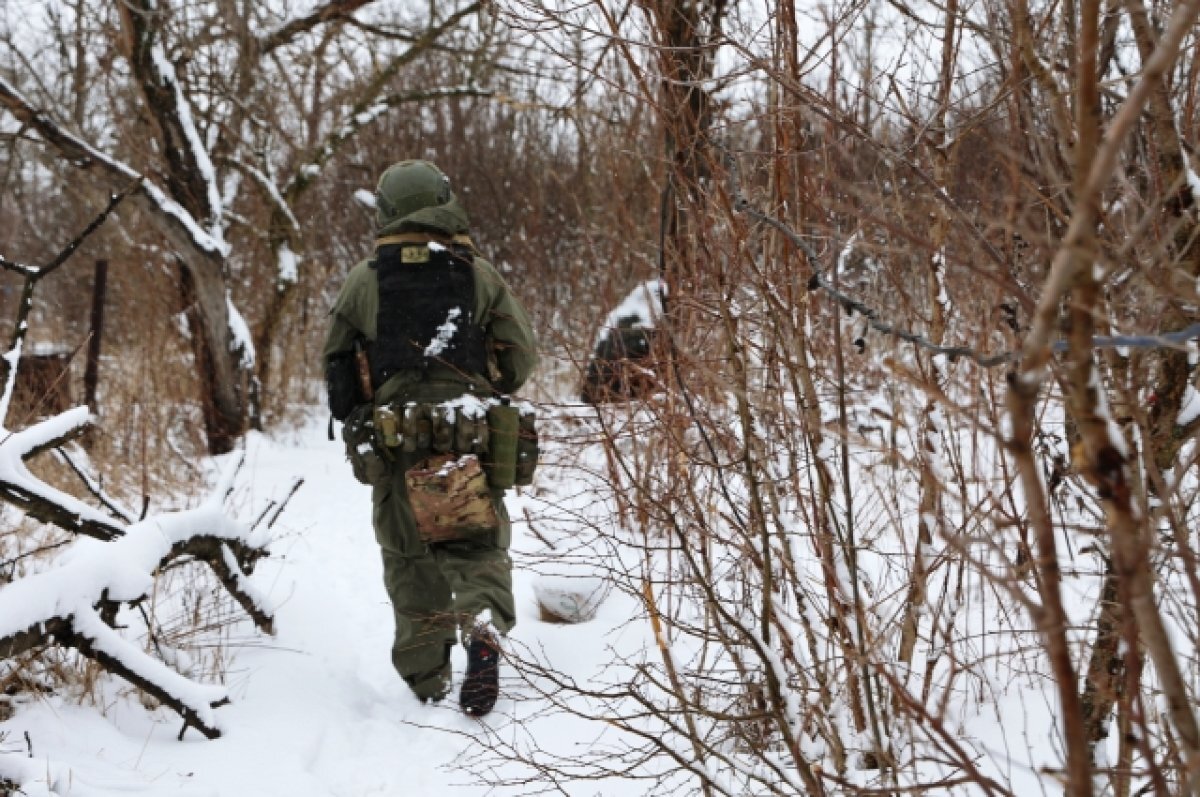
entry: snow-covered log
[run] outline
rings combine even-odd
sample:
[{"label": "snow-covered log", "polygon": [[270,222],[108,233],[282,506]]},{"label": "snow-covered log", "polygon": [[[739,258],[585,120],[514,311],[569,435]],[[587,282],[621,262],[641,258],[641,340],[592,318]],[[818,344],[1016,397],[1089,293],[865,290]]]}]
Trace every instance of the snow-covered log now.
[{"label": "snow-covered log", "polygon": [[155,659],[143,653],[106,624],[95,611],[85,610],[65,618],[57,617],[36,624],[18,633],[0,638],[0,655],[11,656],[35,648],[55,644],[72,648],[151,695],[183,717],[184,723],[180,736],[190,727],[197,729],[207,738],[212,739],[220,736],[213,709],[229,701],[224,687],[197,684],[185,678]]},{"label": "snow-covered log", "polygon": [[0,659],[53,643],[72,648],[155,697],[184,717],[184,730],[192,726],[211,739],[221,734],[212,709],[228,699],[224,687],[191,682],[125,639],[103,621],[96,607],[144,600],[153,588],[153,575],[166,563],[186,554],[205,561],[262,630],[272,632],[273,606],[249,581],[244,570],[263,554],[265,536],[227,517],[220,508],[225,491],[219,489],[212,499],[196,509],[159,515],[129,526],[122,536],[107,543],[81,539],[61,566],[19,580],[0,590]]}]

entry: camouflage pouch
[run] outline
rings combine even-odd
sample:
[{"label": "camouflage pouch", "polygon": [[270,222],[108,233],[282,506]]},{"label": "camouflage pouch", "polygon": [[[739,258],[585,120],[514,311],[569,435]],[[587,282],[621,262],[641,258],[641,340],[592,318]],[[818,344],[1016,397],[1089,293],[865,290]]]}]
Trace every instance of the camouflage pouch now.
[{"label": "camouflage pouch", "polygon": [[388,479],[389,467],[387,460],[378,451],[375,442],[375,428],[373,420],[373,407],[369,404],[363,404],[352,411],[343,424],[342,435],[347,457],[351,465],[354,477],[362,484],[374,486],[384,483]]},{"label": "camouflage pouch", "polygon": [[404,473],[409,500],[413,511],[419,536],[424,543],[431,543],[462,539],[494,531],[499,528],[499,521],[479,459],[472,454],[458,458],[448,454],[429,457]]}]

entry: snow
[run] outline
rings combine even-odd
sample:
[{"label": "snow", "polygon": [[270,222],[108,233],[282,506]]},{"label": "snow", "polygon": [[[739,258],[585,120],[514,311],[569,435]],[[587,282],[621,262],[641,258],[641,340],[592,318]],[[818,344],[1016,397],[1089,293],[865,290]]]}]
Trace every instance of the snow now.
[{"label": "snow", "polygon": [[27,758],[14,754],[0,755],[0,779],[7,779],[23,785],[21,793],[25,797],[53,797],[69,780],[64,774],[66,768],[41,758],[35,758],[31,755]]},{"label": "snow", "polygon": [[232,352],[241,352],[241,359],[240,364],[243,369],[248,370],[253,369],[255,362],[255,350],[249,327],[244,318],[236,308],[228,291],[226,292],[228,320],[231,335],[230,348]]},{"label": "snow", "polygon": [[424,350],[424,356],[430,358],[438,357],[443,354],[457,330],[457,321],[462,315],[462,308],[454,307],[449,310],[445,321],[437,327],[435,336]]},{"label": "snow", "polygon": [[[285,216],[291,229],[299,233],[301,228],[299,223],[287,202],[280,191],[274,178],[274,171],[268,166],[268,171],[265,173],[249,164],[241,163],[240,168],[244,169],[267,194],[271,201]],[[233,171],[231,176],[238,173]]]},{"label": "snow", "polygon": [[568,622],[584,622],[594,618],[600,607],[611,591],[611,584],[601,577],[577,576],[549,576],[539,579],[534,585],[534,592],[540,606],[556,617]]},{"label": "snow", "polygon": [[295,284],[298,280],[298,258],[286,241],[280,247],[277,253],[277,281],[281,284]]},{"label": "snow", "polygon": [[0,396],[0,424],[3,424],[7,417],[15,385],[16,369],[19,363],[25,339],[23,335],[18,337],[11,349],[0,357],[6,362],[6,371],[8,378],[3,387],[3,392]]},{"label": "snow", "polygon": [[1200,178],[1193,169],[1189,165],[1186,171],[1186,177],[1188,185],[1193,197],[1200,198]]},{"label": "snow", "polygon": [[[233,487],[231,502],[245,518],[288,492],[298,477],[306,480],[271,532],[270,555],[244,583],[273,614],[278,635],[268,638],[247,626],[232,635],[221,686],[188,669],[179,689],[223,731],[220,739],[176,738],[180,719],[170,711],[149,709],[104,679],[96,705],[79,705],[65,694],[20,702],[16,716],[0,724],[0,773],[20,778],[29,794],[63,793],[108,797],[125,794],[238,795],[522,795],[552,789],[507,751],[536,749],[574,764],[604,751],[621,750],[620,735],[610,723],[573,716],[568,708],[614,713],[638,711],[620,702],[643,668],[660,666],[662,654],[637,592],[612,583],[616,574],[662,583],[662,560],[645,560],[645,550],[607,547],[592,530],[603,524],[610,540],[623,532],[620,515],[584,473],[603,464],[584,454],[600,423],[580,409],[557,407],[543,419],[547,452],[534,487],[508,495],[518,624],[503,642],[507,657],[540,663],[555,679],[505,663],[498,710],[481,721],[463,716],[455,703],[466,654],[459,645],[451,654],[456,676],[449,699],[436,707],[417,703],[390,666],[392,611],[383,589],[381,563],[371,527],[370,490],[353,481],[340,444],[326,440],[323,416],[293,431],[247,437],[245,466],[236,477],[229,461],[211,499],[197,508],[136,525],[116,544],[81,540],[60,565],[80,574],[70,585],[34,589],[35,601],[51,593],[70,600],[108,579],[128,595],[145,588],[145,569],[171,540],[200,525],[243,536],[247,531],[221,514],[219,500]],[[1032,669],[1008,682],[983,668],[977,674],[987,700],[951,701],[941,720],[980,768],[1016,793],[1038,793],[1053,780],[1038,773],[1057,764],[1054,709],[1034,685]],[[762,765],[730,751],[697,759],[684,738],[643,718],[644,728],[681,757],[679,766],[721,782],[733,793],[761,793]],[[813,652],[783,633],[774,633],[761,663],[782,680],[813,665]],[[823,628],[821,609],[809,600],[796,604],[781,594],[773,600],[779,628],[800,641],[800,627]],[[853,761],[872,748],[872,739],[853,730],[845,692],[836,688],[828,721],[839,731]],[[563,785],[559,793],[618,797],[647,793],[649,782],[611,778]],[[664,628],[662,643],[681,670],[695,666],[696,642],[676,626]],[[911,670],[919,678],[926,663],[967,651],[973,636],[965,626],[963,639],[918,648]],[[781,708],[797,727],[814,714],[813,696],[787,691]],[[820,567],[800,534],[782,540],[799,566],[816,574]],[[818,735],[797,733],[797,742],[813,762],[827,761],[828,751]],[[993,621],[980,593],[963,598],[979,629]],[[953,626],[960,602],[953,597],[922,623]],[[866,573],[897,552],[882,550],[878,562],[865,539],[858,548],[858,567]],[[0,619],[24,600],[15,584],[0,588]],[[563,609],[578,624],[543,620],[538,601]],[[486,403],[466,397],[444,405],[453,412],[482,413]],[[115,562],[97,563],[97,552],[126,546]],[[955,435],[952,417],[934,418],[940,434]],[[737,600],[721,605],[733,620],[745,619]],[[930,702],[957,686],[938,678]],[[173,667],[186,666],[187,649],[166,655]],[[561,685],[572,684],[602,697],[575,697]],[[679,780],[667,793],[690,793],[695,781]],[[853,576],[838,562],[843,594]],[[621,445],[638,439],[633,417]],[[783,788],[803,793],[794,771]],[[26,732],[40,758],[26,759]],[[211,710],[219,689],[231,703]],[[669,611],[666,595],[655,586],[661,610]],[[164,664],[155,678],[172,677]],[[855,781],[874,776],[851,770]]]},{"label": "snow", "polygon": [[475,419],[483,417],[491,403],[470,394],[465,395],[440,404],[447,412],[447,418],[452,422],[460,413],[465,417]]},{"label": "snow", "polygon": [[[283,441],[252,434],[233,500],[254,507],[285,495],[298,475],[306,479],[273,530],[272,556],[260,562],[250,580],[276,610],[277,637],[266,637],[247,627],[229,656],[225,689],[231,703],[211,711],[224,735],[209,742],[193,732],[178,742],[179,717],[163,709],[152,711],[112,688],[100,707],[80,706],[65,696],[46,696],[19,705],[16,717],[0,724],[0,774],[20,778],[28,794],[44,794],[56,783],[60,793],[110,797],[132,793],[253,797],[430,794],[446,795],[525,794],[521,788],[499,792],[489,780],[520,774],[516,766],[497,767],[476,761],[482,740],[518,740],[536,731],[538,743],[562,756],[572,755],[594,741],[599,728],[569,716],[547,715],[532,686],[506,666],[498,709],[480,722],[457,710],[457,679],[449,699],[437,707],[420,704],[397,676],[390,662],[392,612],[383,588],[381,563],[372,530],[370,491],[353,480],[339,443],[328,442],[321,417]],[[520,619],[505,648],[546,657],[566,676],[586,684],[598,674],[610,644],[639,647],[652,641],[630,629],[611,633],[638,613],[637,602],[615,593],[599,606],[592,621],[571,626],[540,621],[534,591],[544,545],[514,520],[515,595]],[[240,526],[217,518],[212,502],[153,524],[136,526],[116,544],[87,541],[64,564],[94,580],[111,577],[132,593],[145,583],[130,570],[109,571],[93,557],[107,545],[124,545],[148,560],[185,529],[207,517],[228,531]],[[641,783],[613,781],[589,784],[582,794],[641,795]],[[510,513],[518,520],[527,507],[544,516],[532,496],[509,494]],[[203,703],[218,694],[216,685],[194,684],[189,697]],[[571,566],[566,555],[554,559],[555,578],[570,581]],[[458,645],[451,656],[458,679],[465,668],[465,651]],[[541,532],[566,549],[569,530]],[[28,733],[39,759],[27,760],[23,734]]]},{"label": "snow", "polygon": [[1198,418],[1200,418],[1200,395],[1191,384],[1187,384],[1179,413],[1176,422],[1178,426],[1185,427],[1191,424]]},{"label": "snow", "polygon": [[88,422],[90,415],[87,407],[78,407],[17,432],[8,432],[0,426],[0,480],[20,490],[63,506],[82,520],[108,524],[114,522],[107,515],[47,484],[33,475],[26,466],[23,457],[33,450],[65,435]]},{"label": "snow", "polygon": [[652,279],[638,285],[608,314],[601,326],[593,343],[593,350],[598,346],[609,330],[621,328],[622,323],[632,319],[632,327],[654,328],[663,313],[662,298],[667,290],[665,284],[660,279]]},{"label": "snow", "polygon": [[90,639],[96,648],[117,659],[132,672],[148,681],[160,685],[192,711],[205,726],[219,726],[212,705],[227,699],[227,693],[225,687],[199,684],[189,680],[155,659],[149,656],[102,621],[94,611],[81,610],[74,614],[73,623],[76,632]]},{"label": "snow", "polygon": [[1113,448],[1121,454],[1123,458],[1128,459],[1129,455],[1127,440],[1110,412],[1106,389],[1101,382],[1099,373],[1093,364],[1090,370],[1088,386],[1095,396],[1095,414],[1105,425],[1107,436]]},{"label": "snow", "polygon": [[373,192],[366,189],[359,188],[354,191],[353,197],[357,202],[365,207],[373,209],[376,207],[376,199]]}]

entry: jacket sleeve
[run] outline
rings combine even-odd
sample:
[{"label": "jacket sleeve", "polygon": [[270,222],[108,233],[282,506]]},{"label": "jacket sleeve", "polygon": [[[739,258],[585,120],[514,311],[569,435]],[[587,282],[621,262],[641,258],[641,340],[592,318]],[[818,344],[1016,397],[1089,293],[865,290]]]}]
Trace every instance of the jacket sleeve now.
[{"label": "jacket sleeve", "polygon": [[330,323],[323,350],[324,361],[328,363],[329,359],[335,355],[347,353],[353,350],[355,340],[361,337],[361,333],[341,316],[335,308],[330,314]]},{"label": "jacket sleeve", "polygon": [[478,273],[486,309],[481,317],[500,376],[492,385],[502,393],[512,393],[519,389],[530,377],[537,363],[536,342],[530,319],[524,308],[491,264],[477,257]]},{"label": "jacket sleeve", "polygon": [[362,338],[372,339],[374,335],[371,297],[367,295],[369,287],[365,281],[365,266],[360,264],[349,272],[330,313],[330,324],[323,349],[323,358],[326,363],[335,355],[352,351],[356,340]]}]

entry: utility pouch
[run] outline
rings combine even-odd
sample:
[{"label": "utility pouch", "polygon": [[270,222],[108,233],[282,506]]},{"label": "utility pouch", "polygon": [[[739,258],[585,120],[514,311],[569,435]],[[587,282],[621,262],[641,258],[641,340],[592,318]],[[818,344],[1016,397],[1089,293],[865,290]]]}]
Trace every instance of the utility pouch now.
[{"label": "utility pouch", "polygon": [[519,486],[527,486],[532,484],[540,453],[535,413],[531,410],[527,412],[521,412],[518,424],[518,434],[516,444],[516,461],[514,485]]},{"label": "utility pouch", "polygon": [[357,405],[363,402],[360,392],[355,356],[353,352],[344,352],[329,357],[326,364],[325,378],[329,408],[334,418],[339,421],[345,421]]},{"label": "utility pouch", "polygon": [[405,473],[407,493],[413,512],[419,537],[425,544],[470,538],[478,535],[496,531],[499,527],[499,519],[478,457],[471,455],[459,457],[448,454],[439,454],[423,460]]},{"label": "utility pouch", "polygon": [[492,489],[505,490],[514,486],[516,475],[518,429],[519,425],[519,410],[502,398],[502,403],[492,405],[488,408],[486,417],[489,434],[489,442],[485,463],[488,484]]},{"label": "utility pouch", "polygon": [[354,477],[361,483],[372,486],[383,484],[387,480],[389,473],[389,466],[387,461],[380,453],[376,446],[375,438],[376,432],[371,404],[362,405],[351,412],[345,420],[342,429],[342,435],[348,459],[351,465]]}]

